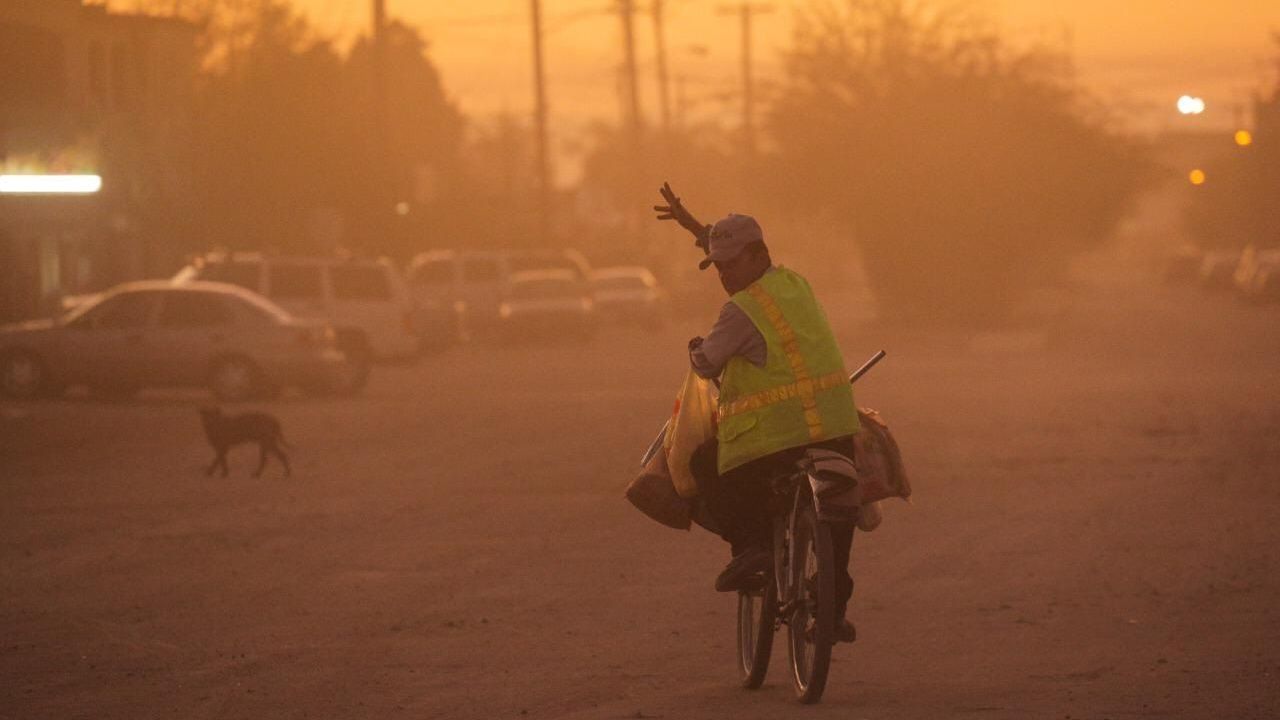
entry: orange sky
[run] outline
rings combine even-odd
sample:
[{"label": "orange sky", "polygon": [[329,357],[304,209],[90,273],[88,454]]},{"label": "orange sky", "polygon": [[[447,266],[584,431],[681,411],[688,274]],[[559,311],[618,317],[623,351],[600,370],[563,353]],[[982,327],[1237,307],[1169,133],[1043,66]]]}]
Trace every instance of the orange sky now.
[{"label": "orange sky", "polygon": [[[1070,27],[1082,79],[1104,100],[1139,128],[1154,129],[1188,121],[1175,115],[1172,104],[1183,91],[1206,98],[1209,110],[1197,123],[1232,125],[1233,106],[1244,102],[1263,77],[1271,77],[1267,64],[1270,29],[1280,30],[1280,0],[1074,0],[1059,2],[1027,0],[978,0],[973,4],[986,10],[1013,38],[1060,37]],[[390,14],[423,27],[449,88],[469,113],[482,118],[505,109],[520,114],[530,106],[528,55],[527,0],[386,0]],[[542,0],[550,31],[546,49],[550,96],[554,118],[565,127],[577,126],[590,117],[617,118],[616,68],[620,58],[620,34],[617,16],[603,12],[614,0]],[[734,19],[716,15],[725,0],[667,0],[668,44],[672,74],[685,76],[686,107],[691,116],[730,112],[722,96],[737,86],[738,26]],[[348,35],[366,28],[371,0],[294,0],[321,29]],[[808,0],[773,0],[776,11],[760,20],[757,43],[761,77],[777,73],[776,50],[788,42],[791,10]],[[648,15],[637,16],[640,58],[643,70],[652,70],[653,36]],[[646,78],[645,112],[655,118],[657,110],[651,71]],[[706,46],[705,56],[690,51],[690,45]]]}]

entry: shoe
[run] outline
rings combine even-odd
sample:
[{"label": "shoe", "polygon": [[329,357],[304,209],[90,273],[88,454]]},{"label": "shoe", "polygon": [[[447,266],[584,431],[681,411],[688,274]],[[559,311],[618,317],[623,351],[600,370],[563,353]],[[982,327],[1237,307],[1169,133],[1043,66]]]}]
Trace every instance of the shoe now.
[{"label": "shoe", "polygon": [[753,576],[767,571],[772,563],[772,555],[770,551],[763,548],[756,547],[749,549],[734,557],[719,575],[715,582],[715,591],[720,592],[733,592],[745,589]]},{"label": "shoe", "polygon": [[[832,637],[832,644],[844,642],[847,643],[853,643],[856,639],[856,630],[853,624],[848,620],[844,618],[840,618],[836,623]],[[810,642],[814,640],[816,623],[814,619],[810,618],[806,626],[805,633],[805,638]]]},{"label": "shoe", "polygon": [[841,642],[852,643],[856,640],[856,629],[852,623],[846,618],[840,618],[837,622],[834,630],[833,637],[834,642],[839,643]]}]

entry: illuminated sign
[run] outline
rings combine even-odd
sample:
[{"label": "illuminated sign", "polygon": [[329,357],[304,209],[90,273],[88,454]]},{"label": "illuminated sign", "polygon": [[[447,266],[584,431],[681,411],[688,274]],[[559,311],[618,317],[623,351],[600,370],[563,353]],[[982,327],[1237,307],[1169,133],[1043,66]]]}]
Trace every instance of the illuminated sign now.
[{"label": "illuminated sign", "polygon": [[2,174],[0,178],[0,194],[63,194],[84,195],[97,193],[101,189],[102,179],[99,175],[61,174]]}]

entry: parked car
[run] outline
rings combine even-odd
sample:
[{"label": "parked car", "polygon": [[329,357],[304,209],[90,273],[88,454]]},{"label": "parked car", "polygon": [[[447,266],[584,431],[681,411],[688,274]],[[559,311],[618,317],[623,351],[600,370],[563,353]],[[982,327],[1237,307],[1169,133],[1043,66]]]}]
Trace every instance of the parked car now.
[{"label": "parked car", "polygon": [[1198,278],[1203,259],[1203,252],[1194,246],[1184,245],[1166,257],[1164,262],[1163,273],[1164,278],[1167,282],[1176,283],[1191,282]]},{"label": "parked car", "polygon": [[1198,279],[1201,286],[1208,289],[1221,290],[1232,288],[1234,274],[1242,253],[1235,251],[1212,251],[1204,254],[1200,265]]},{"label": "parked car", "polygon": [[498,329],[500,322],[498,310],[506,295],[513,274],[533,270],[564,270],[584,282],[589,278],[590,268],[584,257],[574,250],[554,251],[505,250],[476,251],[436,250],[420,254],[412,260],[406,274],[407,281],[417,302],[434,313],[447,313],[452,315],[452,325],[459,338],[490,334]]},{"label": "parked car", "polygon": [[276,256],[259,253],[211,253],[193,262],[174,276],[173,283],[180,284],[194,280],[207,280],[231,283],[260,293],[300,318],[324,320],[334,327],[340,348],[356,363],[373,359],[401,359],[416,356],[424,345],[430,345],[433,338],[424,339],[428,324],[420,315],[413,299],[397,269],[387,259],[373,259]]},{"label": "parked car", "polygon": [[1261,266],[1255,274],[1247,297],[1257,302],[1280,302],[1280,262]]},{"label": "parked car", "polygon": [[1267,249],[1259,250],[1255,245],[1250,244],[1241,252],[1233,276],[1233,281],[1237,290],[1247,296],[1254,295],[1255,280],[1260,270],[1280,264],[1280,249]]},{"label": "parked car", "polygon": [[665,323],[668,313],[668,301],[666,295],[651,272],[643,266],[620,266],[592,270],[592,289],[595,308],[603,320],[625,323],[633,323],[655,331]]},{"label": "parked car", "polygon": [[499,336],[506,340],[537,337],[550,338],[572,337],[582,339],[594,335],[597,327],[594,306],[588,285],[576,274],[568,270],[517,271],[510,276],[505,295],[498,307]]},{"label": "parked car", "polygon": [[324,322],[295,319],[280,307],[250,291],[227,284],[195,281],[176,286],[166,280],[126,283],[85,302],[58,319],[36,320],[0,328],[0,390],[5,396],[24,399],[57,394],[69,386],[84,385],[107,396],[127,396],[147,386],[208,386],[219,399],[234,401],[272,393],[289,384],[316,392],[349,392],[358,390],[364,378],[355,374],[343,353],[336,347],[334,331]]}]

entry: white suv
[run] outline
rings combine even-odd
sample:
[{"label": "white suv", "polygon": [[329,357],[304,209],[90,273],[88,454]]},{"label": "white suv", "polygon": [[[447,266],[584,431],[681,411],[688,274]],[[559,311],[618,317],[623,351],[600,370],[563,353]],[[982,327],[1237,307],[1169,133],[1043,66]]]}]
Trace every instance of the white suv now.
[{"label": "white suv", "polygon": [[172,280],[178,284],[194,280],[209,280],[239,285],[268,297],[297,317],[324,319],[335,329],[340,347],[350,356],[383,359],[409,358],[418,355],[423,340],[414,301],[398,271],[387,259],[379,259],[273,256],[258,253],[211,253],[184,268]]}]

